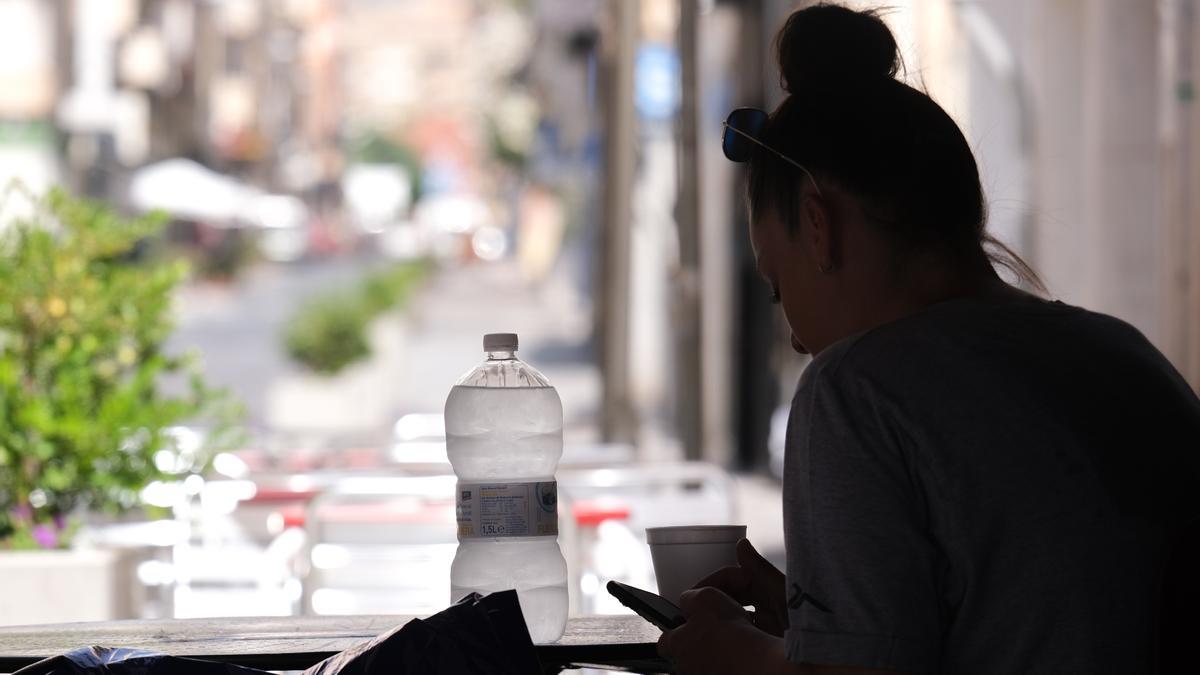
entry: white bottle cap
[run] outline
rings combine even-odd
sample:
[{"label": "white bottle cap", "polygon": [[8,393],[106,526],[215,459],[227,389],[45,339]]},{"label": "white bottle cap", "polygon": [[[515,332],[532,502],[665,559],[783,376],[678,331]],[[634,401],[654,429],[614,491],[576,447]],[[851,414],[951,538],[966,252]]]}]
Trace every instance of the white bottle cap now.
[{"label": "white bottle cap", "polygon": [[484,352],[516,351],[518,348],[518,335],[514,333],[491,333],[485,335],[483,339]]}]

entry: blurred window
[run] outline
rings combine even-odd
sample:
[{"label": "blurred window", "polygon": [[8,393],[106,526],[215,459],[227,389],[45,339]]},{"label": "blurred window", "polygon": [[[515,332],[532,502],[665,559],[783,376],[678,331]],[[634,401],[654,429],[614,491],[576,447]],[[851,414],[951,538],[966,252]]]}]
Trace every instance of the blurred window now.
[{"label": "blurred window", "polygon": [[226,40],[225,49],[225,71],[229,74],[239,74],[244,72],[246,68],[247,54],[246,56],[247,45],[245,40],[238,38],[231,38]]}]

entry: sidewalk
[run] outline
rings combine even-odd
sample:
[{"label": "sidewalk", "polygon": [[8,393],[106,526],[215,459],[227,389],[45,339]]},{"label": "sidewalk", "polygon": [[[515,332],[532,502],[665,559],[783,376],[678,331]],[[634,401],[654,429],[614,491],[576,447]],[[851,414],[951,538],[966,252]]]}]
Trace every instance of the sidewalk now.
[{"label": "sidewalk", "polygon": [[583,442],[596,440],[596,416],[600,399],[600,376],[586,347],[591,331],[588,305],[576,297],[568,282],[552,279],[538,290],[523,282],[514,261],[481,263],[442,270],[428,282],[406,315],[405,362],[402,374],[395,379],[397,413],[441,413],[447,394],[457,379],[483,359],[482,336],[490,332],[516,332],[520,340],[519,356],[543,372],[559,392],[564,408],[565,437],[568,441]]}]

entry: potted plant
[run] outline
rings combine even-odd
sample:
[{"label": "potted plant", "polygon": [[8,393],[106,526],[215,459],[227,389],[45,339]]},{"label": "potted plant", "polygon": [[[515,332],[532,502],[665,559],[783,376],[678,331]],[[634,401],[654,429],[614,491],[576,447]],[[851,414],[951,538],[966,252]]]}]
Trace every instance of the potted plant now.
[{"label": "potted plant", "polygon": [[405,342],[406,320],[402,312],[433,267],[427,260],[413,260],[384,267],[366,274],[353,286],[325,291],[306,300],[286,323],[281,335],[284,350],[303,370],[286,376],[272,389],[269,419],[273,427],[320,433],[354,433],[392,422],[396,402],[394,397],[384,396],[363,397],[362,391],[383,392],[396,391],[390,383],[405,362]]},{"label": "potted plant", "polygon": [[[172,294],[187,274],[183,264],[148,256],[146,244],[162,229],[163,218],[125,219],[101,204],[73,198],[59,189],[37,198],[19,187],[9,187],[5,202],[19,196],[31,201],[30,214],[0,224],[0,551],[66,549],[74,527],[89,514],[119,514],[140,508],[139,492],[149,483],[173,474],[202,471],[208,460],[204,452],[191,451],[180,457],[172,443],[171,427],[187,421],[207,418],[230,422],[231,400],[206,385],[189,360],[165,353],[164,345],[172,329]],[[5,586],[17,588],[12,569],[5,567]]]}]

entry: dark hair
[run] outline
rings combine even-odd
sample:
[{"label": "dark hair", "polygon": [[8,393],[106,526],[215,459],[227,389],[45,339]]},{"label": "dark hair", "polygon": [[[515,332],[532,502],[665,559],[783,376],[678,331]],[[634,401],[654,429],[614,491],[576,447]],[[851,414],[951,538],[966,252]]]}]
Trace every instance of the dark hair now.
[{"label": "dark hair", "polygon": [[[984,249],[991,260],[1009,269],[1038,290],[1045,290],[1036,273],[1016,254],[986,233],[986,205],[974,156],[960,129],[944,110],[926,94],[894,78],[901,67],[896,41],[877,11],[857,11],[824,2],[792,13],[775,38],[781,85],[790,95],[769,117],[760,140],[805,166],[818,180],[837,185],[858,197],[869,218],[897,243],[917,247],[937,247],[957,255]],[[802,174],[770,152],[757,150],[750,159],[748,194],[752,213],[772,212],[791,226],[797,221]]]}]

